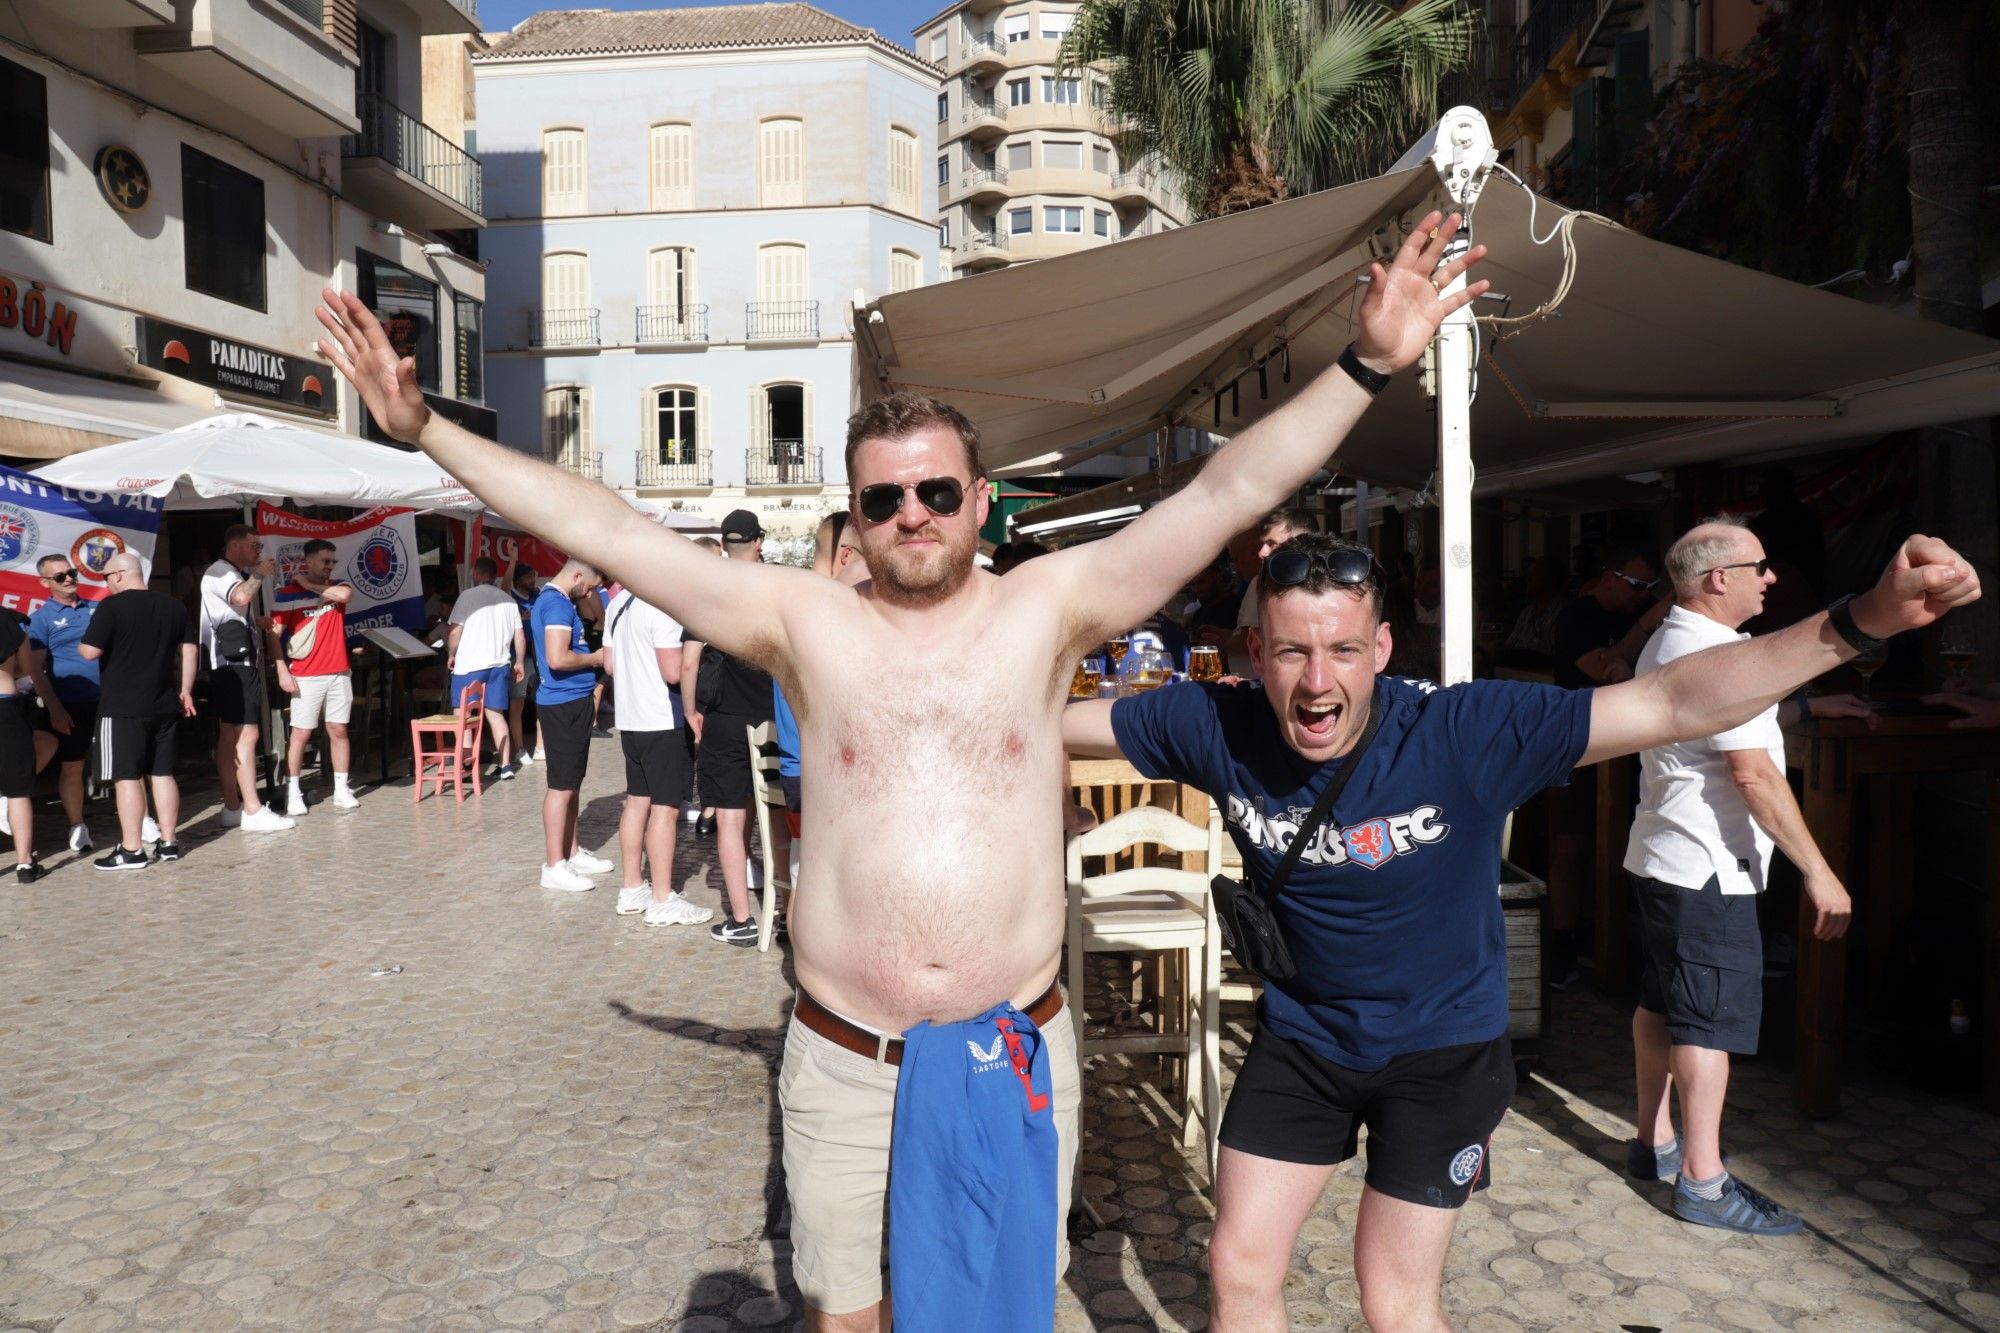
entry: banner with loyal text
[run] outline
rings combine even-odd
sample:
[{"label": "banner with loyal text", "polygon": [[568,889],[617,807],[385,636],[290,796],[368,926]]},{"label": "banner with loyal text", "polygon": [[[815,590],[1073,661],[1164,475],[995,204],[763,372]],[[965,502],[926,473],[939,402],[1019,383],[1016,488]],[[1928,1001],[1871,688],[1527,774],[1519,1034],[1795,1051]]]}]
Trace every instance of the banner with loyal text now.
[{"label": "banner with loyal text", "polygon": [[261,500],[257,510],[257,530],[266,540],[266,554],[277,562],[278,576],[271,597],[275,609],[301,599],[284,595],[303,565],[303,545],[314,538],[335,543],[335,580],[352,585],[355,594],[346,608],[346,626],[350,641],[364,629],[392,626],[420,635],[426,627],[422,585],[418,570],[414,511],[384,505],[347,520],[319,520],[307,518]]},{"label": "banner with loyal text", "polygon": [[0,465],[0,608],[31,614],[48,596],[36,572],[37,562],[46,555],[63,555],[79,570],[79,594],[94,601],[108,594],[101,576],[112,557],[127,552],[140,556],[150,577],[153,553],[164,501],[153,497],[74,490],[47,484],[35,475]]}]

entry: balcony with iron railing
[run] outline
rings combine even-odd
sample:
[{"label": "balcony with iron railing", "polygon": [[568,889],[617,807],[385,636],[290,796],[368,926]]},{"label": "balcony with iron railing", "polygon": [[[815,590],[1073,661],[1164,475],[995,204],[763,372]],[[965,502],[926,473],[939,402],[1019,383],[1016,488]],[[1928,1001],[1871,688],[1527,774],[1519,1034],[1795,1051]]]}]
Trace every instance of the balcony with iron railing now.
[{"label": "balcony with iron railing", "polygon": [[548,460],[564,470],[585,478],[601,481],[603,476],[602,455],[601,451],[587,451],[572,447],[562,447]]},{"label": "balcony with iron railing", "polygon": [[1601,0],[1538,0],[1515,31],[1506,62],[1510,75],[1506,93],[1510,110],[1550,68],[1557,57],[1572,40],[1582,43],[1588,29],[1597,22]]},{"label": "balcony with iron railing", "polygon": [[793,341],[814,340],[819,337],[819,302],[815,300],[770,302],[766,301],[746,303],[746,341]]},{"label": "balcony with iron railing", "polygon": [[641,449],[635,453],[635,484],[640,487],[709,487],[715,485],[711,451],[704,449],[697,450],[677,441],[670,441],[653,450]]},{"label": "balcony with iron railing", "polygon": [[428,230],[459,229],[484,226],[482,163],[457,145],[377,93],[362,92],[356,96],[361,132],[342,138],[343,193],[358,204],[384,218]]},{"label": "balcony with iron railing", "polygon": [[599,323],[600,310],[594,308],[551,308],[529,310],[529,341],[531,347],[544,349],[591,348],[600,346]]},{"label": "balcony with iron railing", "polygon": [[772,439],[762,446],[754,446],[746,452],[746,483],[751,486],[811,485],[823,484],[820,449],[807,447],[802,439]]},{"label": "balcony with iron railing", "polygon": [[638,344],[707,344],[709,340],[708,322],[709,308],[706,304],[644,306],[636,308],[635,339]]},{"label": "balcony with iron railing", "polygon": [[55,7],[89,30],[120,11],[136,20],[128,37],[120,38],[136,56],[151,104],[202,123],[253,127],[264,134],[284,138],[326,138],[358,132],[354,55],[326,34],[328,5],[322,0],[175,0],[169,4],[115,5],[94,0],[66,0]]},{"label": "balcony with iron railing", "polygon": [[1007,63],[1007,53],[1004,47],[989,34],[968,38],[960,47],[959,59],[962,66],[968,69],[997,64],[1003,66]]},{"label": "balcony with iron railing", "polygon": [[960,174],[960,193],[962,198],[973,199],[982,196],[1006,196],[1009,177],[1008,169],[997,165],[971,167]]},{"label": "balcony with iron railing", "polygon": [[954,246],[955,263],[962,268],[1003,265],[1010,262],[1008,233],[996,229],[992,231],[971,231]]},{"label": "balcony with iron railing", "polygon": [[1008,109],[999,105],[991,96],[979,96],[968,93],[960,113],[959,121],[961,132],[976,136],[1002,134],[1006,132],[1008,124]]}]

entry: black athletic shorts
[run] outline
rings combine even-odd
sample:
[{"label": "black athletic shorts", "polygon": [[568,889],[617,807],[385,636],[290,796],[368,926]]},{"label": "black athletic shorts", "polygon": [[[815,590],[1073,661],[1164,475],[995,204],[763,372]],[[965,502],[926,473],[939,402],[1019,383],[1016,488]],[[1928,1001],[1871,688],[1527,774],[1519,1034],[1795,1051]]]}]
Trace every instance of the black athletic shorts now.
[{"label": "black athletic shorts", "polygon": [[96,726],[101,774],[104,781],[127,781],[150,777],[172,777],[176,764],[176,735],[180,719],[176,713],[152,718],[100,717]]},{"label": "black athletic shorts", "polygon": [[718,712],[705,713],[696,769],[700,797],[704,805],[719,809],[747,809],[751,799],[751,762],[747,731],[762,721]]},{"label": "black athletic shorts", "polygon": [[1673,1043],[1745,1055],[1755,1055],[1759,1045],[1764,964],[1756,894],[1722,894],[1713,875],[1700,889],[1690,889],[1627,873],[1632,882],[1642,957],[1639,991],[1639,1006],[1664,1016]]},{"label": "black athletic shorts", "polygon": [[1419,1205],[1456,1210],[1490,1182],[1489,1142],[1514,1093],[1515,1078],[1509,1037],[1401,1055],[1376,1072],[1348,1069],[1259,1024],[1229,1100],[1218,1138],[1223,1146],[1266,1159],[1318,1165],[1339,1164],[1357,1155],[1360,1128],[1368,1128],[1366,1184],[1382,1194]]},{"label": "black athletic shorts", "polygon": [[586,774],[594,703],[589,695],[559,704],[538,706],[539,725],[543,742],[547,787],[552,790],[575,791],[579,789]]},{"label": "black athletic shorts", "polygon": [[30,797],[33,793],[36,774],[33,735],[25,697],[10,693],[0,697],[0,798]]},{"label": "black athletic shorts", "polygon": [[263,691],[261,667],[255,663],[227,663],[211,668],[210,683],[210,703],[215,719],[221,724],[261,726],[263,721]]},{"label": "black athletic shorts", "polygon": [[677,807],[692,795],[694,765],[687,732],[681,729],[630,731],[621,728],[619,733],[625,764],[627,796],[646,798],[658,805]]},{"label": "black athletic shorts", "polygon": [[66,734],[55,731],[50,713],[46,707],[34,711],[35,728],[56,737],[55,760],[60,763],[81,762],[89,758],[97,717],[97,701],[64,701],[64,706],[70,718],[72,729]]}]

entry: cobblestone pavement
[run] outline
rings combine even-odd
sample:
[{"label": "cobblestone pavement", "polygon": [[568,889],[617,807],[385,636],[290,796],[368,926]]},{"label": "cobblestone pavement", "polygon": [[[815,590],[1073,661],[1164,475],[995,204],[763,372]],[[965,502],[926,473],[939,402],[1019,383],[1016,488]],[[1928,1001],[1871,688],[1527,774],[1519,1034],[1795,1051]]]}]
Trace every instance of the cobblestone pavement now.
[{"label": "cobblestone pavement", "polygon": [[[612,913],[612,891],[555,895],[536,888],[540,768],[461,806],[433,798],[412,809],[406,786],[366,794],[358,813],[319,809],[290,835],[217,837],[213,803],[195,805],[188,860],[138,874],[100,875],[65,853],[54,876],[27,890],[0,882],[0,1329],[672,1328],[693,1331],[797,1327],[775,1156],[774,1077],[788,995],[784,957],[716,945],[698,928],[650,928]],[[2000,1121],[1964,1104],[1853,1082],[1840,1119],[1806,1124],[1790,1112],[1783,1067],[1747,1066],[1736,1080],[1728,1135],[1737,1171],[1806,1215],[1805,1235],[1760,1241],[1685,1227],[1665,1213],[1666,1187],[1629,1183],[1617,1170],[1629,1112],[1624,1016],[1608,1004],[1566,998],[1552,1060],[1525,1083],[1494,1144],[1497,1183],[1466,1209],[1447,1273],[1446,1302],[1462,1330],[2000,1328]],[[1090,1069],[1083,1184],[1106,1229],[1079,1233],[1057,1313],[1062,1330],[1201,1329],[1211,1205],[1151,1094],[1151,1070],[1101,1060]],[[1352,1169],[1338,1175],[1295,1252],[1288,1299],[1296,1328],[1360,1326],[1349,1246],[1361,1181]],[[586,793],[585,842],[612,841],[616,749],[599,740]],[[685,839],[675,871],[698,902],[718,900],[712,844]],[[1232,1005],[1232,1069],[1250,1016]]]}]

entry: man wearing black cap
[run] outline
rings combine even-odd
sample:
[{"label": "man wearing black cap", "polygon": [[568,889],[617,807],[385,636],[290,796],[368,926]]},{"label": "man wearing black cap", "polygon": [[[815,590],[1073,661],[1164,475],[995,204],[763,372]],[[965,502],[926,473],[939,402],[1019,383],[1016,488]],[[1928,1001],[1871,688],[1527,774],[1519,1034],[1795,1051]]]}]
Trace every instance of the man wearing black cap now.
[{"label": "man wearing black cap", "polygon": [[[758,931],[749,906],[748,810],[752,789],[747,730],[773,719],[773,681],[767,672],[714,646],[698,643],[694,647],[696,670],[683,672],[682,685],[686,716],[698,748],[696,770],[701,802],[715,810],[717,850],[727,897],[728,915],[710,929],[712,939],[742,947],[755,946]],[[721,523],[723,553],[729,559],[761,564],[764,534],[756,514],[739,508],[728,514]]]}]

